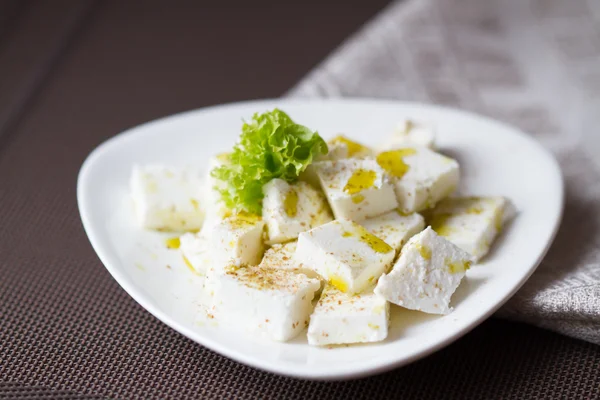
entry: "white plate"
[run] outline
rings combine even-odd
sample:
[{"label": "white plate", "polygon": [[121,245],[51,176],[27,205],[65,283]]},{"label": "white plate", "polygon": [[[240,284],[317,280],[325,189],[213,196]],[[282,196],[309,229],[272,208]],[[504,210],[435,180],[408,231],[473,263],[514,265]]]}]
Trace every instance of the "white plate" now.
[{"label": "white plate", "polygon": [[[276,100],[248,102],[219,106],[183,113],[139,126],[112,138],[93,151],[82,166],[78,180],[78,202],[83,225],[98,256],[119,284],[140,304],[159,319],[187,337],[227,357],[258,368],[281,374],[314,379],[339,379],[369,375],[403,365],[429,354],[454,341],[488,317],[515,292],[533,272],[548,248],[558,227],[563,205],[563,184],[558,164],[548,152],[526,135],[506,125],[465,112],[427,105],[357,99],[353,100]],[[243,334],[238,330],[202,316],[201,279],[186,268],[177,252],[165,249],[164,238],[169,235],[144,231],[135,225],[128,193],[128,179],[133,163],[195,164],[204,166],[210,155],[230,148],[239,134],[242,119],[276,107],[283,109],[296,121],[318,131],[327,139],[340,131],[367,144],[377,144],[388,135],[402,117],[432,120],[438,124],[439,149],[459,160],[462,171],[461,191],[475,194],[504,195],[513,200],[519,212],[483,263],[473,267],[453,297],[454,312],[446,316],[438,317],[394,307],[389,338],[377,344],[320,348],[308,346],[304,334],[289,343],[277,343]]]}]

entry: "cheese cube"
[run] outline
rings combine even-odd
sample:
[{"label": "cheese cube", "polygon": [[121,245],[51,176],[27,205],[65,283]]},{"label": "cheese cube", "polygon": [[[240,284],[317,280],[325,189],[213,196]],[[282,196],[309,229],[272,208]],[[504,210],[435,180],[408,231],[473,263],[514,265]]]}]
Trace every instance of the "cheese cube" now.
[{"label": "cheese cube", "polygon": [[144,228],[167,231],[188,231],[201,229],[204,217],[204,211],[201,205],[202,190],[203,186],[199,171],[191,168],[177,168],[159,165],[149,165],[141,166],[135,165],[130,180],[130,188],[138,221]]},{"label": "cheese cube", "polygon": [[313,164],[308,165],[304,171],[299,175],[299,181],[305,182],[309,184],[316,189],[320,190],[320,184],[318,176],[316,172],[315,162],[311,163]]},{"label": "cheese cube", "polygon": [[[328,154],[318,156],[315,162],[322,161],[335,161],[350,158],[364,158],[373,155],[373,151],[367,147],[357,142],[353,141],[342,135],[339,135],[328,141]],[[307,166],[304,172],[300,175],[299,179],[310,184],[316,188],[320,188],[320,182],[314,164],[312,164]]]},{"label": "cheese cube", "polygon": [[264,256],[259,266],[263,268],[278,269],[296,273],[302,273],[311,278],[320,279],[320,276],[313,270],[296,261],[294,256],[297,246],[297,242],[293,241],[285,244],[275,244],[265,252]]},{"label": "cheese cube", "polygon": [[306,267],[314,270],[331,284],[343,292],[358,293],[377,280],[393,261],[395,254],[394,249],[382,240],[368,232],[365,228],[351,221],[345,220],[337,220],[300,234],[295,255],[295,259]]},{"label": "cheese cube", "polygon": [[322,194],[306,182],[298,182],[290,184],[281,179],[273,179],[263,187],[264,196],[263,203],[263,218],[268,228],[269,244],[285,242],[297,238],[299,233],[303,232],[333,220],[326,200]]},{"label": "cheese cube", "polygon": [[405,213],[418,212],[432,207],[439,201],[453,193],[459,182],[459,164],[454,160],[425,148],[413,148],[407,147],[380,153],[377,157],[377,162],[391,177],[401,211]]},{"label": "cheese cube", "polygon": [[380,147],[381,151],[392,150],[392,149],[415,146],[418,147],[426,147],[432,149],[435,147],[435,127],[433,123],[422,121],[417,121],[410,119],[405,119],[398,124],[393,134],[386,143]]},{"label": "cheese cube", "polygon": [[257,265],[261,261],[264,251],[263,236],[264,226],[264,222],[255,216],[247,214],[238,214],[226,218],[214,226],[210,235],[210,248],[212,261],[211,265],[217,272],[222,271],[227,266]]},{"label": "cheese cube", "polygon": [[321,162],[315,164],[320,181],[336,219],[348,219],[358,221],[385,213],[396,208],[398,203],[392,186],[389,182],[382,168],[373,159],[349,159],[345,160]]},{"label": "cheese cube", "polygon": [[372,218],[362,221],[361,225],[366,228],[369,232],[383,240],[395,249],[397,255],[402,247],[410,238],[424,229],[424,219],[421,215],[416,213],[405,215],[396,210],[377,217]]},{"label": "cheese cube", "polygon": [[430,225],[437,233],[469,253],[473,256],[476,262],[487,254],[493,241],[500,232],[505,221],[515,214],[510,202],[502,197],[457,197],[443,200],[430,212]]},{"label": "cheese cube", "polygon": [[326,159],[332,161],[348,158],[361,158],[373,156],[373,151],[367,147],[340,134],[328,141],[329,152]]},{"label": "cheese cube", "polygon": [[320,289],[320,280],[308,278],[304,275],[282,270],[253,267],[244,268],[227,268],[223,274],[210,276],[212,280],[211,287],[214,292],[212,308],[215,316],[220,321],[251,332],[260,334],[273,340],[285,341],[294,337],[308,325],[309,317],[313,307],[312,302],[316,291]]},{"label": "cheese cube", "polygon": [[321,345],[354,343],[375,342],[383,340],[387,337],[389,317],[389,303],[379,295],[374,294],[372,290],[356,295],[351,295],[342,292],[327,284],[311,316],[308,331],[308,344],[313,345]]},{"label": "cheese cube", "polygon": [[180,237],[180,249],[184,262],[189,269],[195,272],[202,273],[206,273],[210,265],[211,261],[210,242],[207,237],[204,236],[197,233],[186,233]]},{"label": "cheese cube", "polygon": [[403,248],[400,255],[391,272],[380,277],[376,287],[375,292],[390,302],[406,308],[436,314],[446,314],[451,311],[449,304],[452,296],[471,264],[471,256],[460,248],[436,234],[429,226],[422,232],[412,237]]}]

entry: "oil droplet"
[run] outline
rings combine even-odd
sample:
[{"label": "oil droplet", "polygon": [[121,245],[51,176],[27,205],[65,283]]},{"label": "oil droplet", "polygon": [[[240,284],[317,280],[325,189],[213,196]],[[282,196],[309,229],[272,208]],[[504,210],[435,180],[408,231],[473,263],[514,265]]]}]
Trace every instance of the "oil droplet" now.
[{"label": "oil droplet", "polygon": [[351,140],[342,135],[339,135],[329,141],[330,144],[343,144],[347,146],[348,152],[348,156],[351,157],[359,153],[364,153],[362,152],[368,153],[369,149],[365,146]]},{"label": "oil droplet", "polygon": [[332,275],[329,280],[329,283],[337,289],[344,293],[347,292],[348,288],[348,284],[347,283],[344,279],[337,275]]},{"label": "oil droplet", "polygon": [[199,204],[198,200],[197,200],[193,198],[191,199],[190,200],[190,201],[195,211],[198,211],[199,209]]},{"label": "oil droplet", "polygon": [[185,264],[191,271],[195,273],[196,272],[194,267],[193,267],[191,263],[188,259],[188,258],[182,255],[183,260]]},{"label": "oil droplet", "polygon": [[448,267],[451,274],[461,273],[467,271],[471,266],[471,262],[469,261],[462,261],[450,262],[446,259],[446,263]]},{"label": "oil droplet", "polygon": [[363,195],[359,194],[352,196],[352,198],[351,199],[354,204],[358,204],[364,201],[365,197]]},{"label": "oil droplet", "polygon": [[381,253],[388,253],[394,249],[384,241],[376,236],[367,231],[365,228],[357,224],[354,224],[359,234],[360,240],[365,243],[372,249],[376,252]]},{"label": "oil droplet", "polygon": [[284,202],[284,210],[288,217],[295,217],[297,214],[298,195],[296,191],[292,188],[291,188],[285,197]]},{"label": "oil droplet", "polygon": [[257,222],[261,220],[262,220],[261,216],[243,211],[241,211],[236,214],[235,215],[234,217],[239,220],[243,220],[249,222]]},{"label": "oil droplet", "polygon": [[136,261],[135,266],[136,268],[142,271],[145,271],[145,267],[140,263],[137,263]]},{"label": "oil droplet", "polygon": [[381,327],[380,326],[375,324],[369,323],[368,322],[368,327],[372,329],[377,330]]},{"label": "oil droplet", "polygon": [[369,188],[373,186],[377,175],[375,171],[362,169],[357,169],[348,180],[343,190],[349,194],[354,194],[358,193],[363,190]]},{"label": "oil droplet", "polygon": [[174,237],[172,238],[166,239],[165,243],[168,249],[179,249],[181,243],[180,242],[180,238],[178,237]]},{"label": "oil droplet", "polygon": [[261,217],[255,214],[248,213],[244,211],[241,211],[227,218],[227,219],[231,227],[238,229],[247,227],[253,225],[262,219]]},{"label": "oil droplet", "polygon": [[502,230],[503,220],[503,216],[504,212],[502,208],[500,208],[495,212],[494,222],[497,233],[500,233]]},{"label": "oil droplet", "polygon": [[352,233],[348,231],[344,231],[342,235],[342,237],[349,237],[353,236]]},{"label": "oil droplet", "polygon": [[417,153],[416,149],[410,148],[403,148],[401,149],[383,152],[378,155],[376,159],[379,165],[391,175],[397,178],[402,178],[410,169],[409,165],[405,163],[403,158]]},{"label": "oil droplet", "polygon": [[224,209],[223,213],[222,214],[222,218],[228,218],[232,216],[233,215],[232,210],[228,209]]},{"label": "oil droplet", "polygon": [[[225,272],[230,273],[234,273],[242,268],[243,267],[233,264],[231,264],[224,267]],[[250,275],[255,277],[256,273],[254,273]]]},{"label": "oil droplet", "polygon": [[448,213],[444,213],[440,214],[434,215],[430,223],[431,228],[435,231],[438,235],[446,237],[452,235],[452,227],[447,224],[448,219],[452,218],[452,214]]},{"label": "oil droplet", "polygon": [[402,209],[398,208],[399,209],[396,209],[397,214],[401,216],[408,216],[412,214],[413,213],[408,212],[404,212]]},{"label": "oil droplet", "polygon": [[473,214],[478,215],[482,213],[484,211],[483,208],[477,206],[473,206],[468,208],[464,211],[468,214]]},{"label": "oil droplet", "polygon": [[419,253],[424,260],[430,260],[432,255],[431,250],[430,248],[424,245],[420,244],[416,244],[416,248],[418,249]]}]

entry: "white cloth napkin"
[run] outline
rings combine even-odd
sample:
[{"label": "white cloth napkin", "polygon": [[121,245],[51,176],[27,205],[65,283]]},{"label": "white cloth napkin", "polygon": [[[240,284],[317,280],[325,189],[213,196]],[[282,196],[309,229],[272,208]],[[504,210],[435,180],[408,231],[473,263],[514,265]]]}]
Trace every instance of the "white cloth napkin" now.
[{"label": "white cloth napkin", "polygon": [[444,104],[485,114],[513,124],[530,133],[545,146],[553,151],[561,164],[566,182],[566,207],[561,227],[552,247],[537,271],[525,285],[497,314],[503,317],[524,321],[600,345],[600,0],[407,0],[393,3],[348,40],[287,94],[299,97],[323,97],[358,96],[389,98]]}]

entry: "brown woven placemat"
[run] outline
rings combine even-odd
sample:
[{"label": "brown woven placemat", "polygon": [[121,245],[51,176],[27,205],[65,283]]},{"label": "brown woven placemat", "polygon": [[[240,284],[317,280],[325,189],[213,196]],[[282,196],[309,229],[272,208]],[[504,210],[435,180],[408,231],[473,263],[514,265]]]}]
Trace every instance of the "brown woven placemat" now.
[{"label": "brown woven placemat", "polygon": [[[250,97],[278,96],[384,3],[348,2],[345,9],[349,16],[341,17],[338,3],[299,2],[289,5],[278,3],[208,5],[195,2],[88,2],[75,0],[36,2],[1,1],[0,14],[14,13],[10,24],[0,27],[0,241],[0,399],[151,398],[291,398],[383,398],[427,399],[432,398],[597,398],[600,385],[600,348],[528,326],[496,320],[488,321],[455,344],[415,364],[379,376],[348,382],[309,382],[268,374],[230,361],[194,343],[159,322],[137,304],[117,285],[95,256],[81,228],[74,191],[78,169],[88,152],[103,140],[128,127],[159,116],[204,105]],[[275,36],[261,28],[268,25],[282,33]],[[265,47],[250,46],[260,41]]]}]

